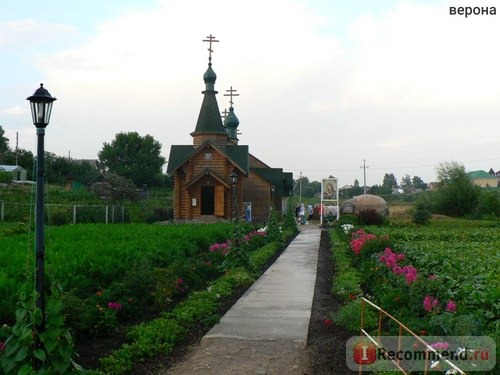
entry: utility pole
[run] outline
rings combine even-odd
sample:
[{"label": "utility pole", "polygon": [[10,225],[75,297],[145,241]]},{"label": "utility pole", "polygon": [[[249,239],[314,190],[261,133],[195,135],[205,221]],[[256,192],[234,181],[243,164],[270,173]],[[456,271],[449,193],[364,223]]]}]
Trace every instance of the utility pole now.
[{"label": "utility pole", "polygon": [[299,181],[299,191],[300,203],[302,203],[302,172],[300,172]]},{"label": "utility pole", "polygon": [[16,147],[15,151],[16,159],[16,166],[18,166],[18,132],[16,132]]},{"label": "utility pole", "polygon": [[364,176],[364,183],[363,190],[365,195],[367,193],[366,176],[366,168],[368,168],[368,166],[366,164],[366,159],[363,159],[363,165],[359,167],[362,168],[363,168]]}]

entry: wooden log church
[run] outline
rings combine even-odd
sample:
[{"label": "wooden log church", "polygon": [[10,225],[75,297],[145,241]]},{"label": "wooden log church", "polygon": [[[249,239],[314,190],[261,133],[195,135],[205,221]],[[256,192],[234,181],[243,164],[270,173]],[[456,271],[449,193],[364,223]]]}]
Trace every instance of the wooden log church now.
[{"label": "wooden log church", "polygon": [[212,67],[212,43],[219,42],[211,35],[202,41],[209,42],[209,50],[208,68],[203,77],[205,84],[202,103],[195,130],[189,134],[193,137],[193,145],[175,145],[171,146],[167,173],[173,177],[174,188],[173,192],[174,222],[212,222],[221,220],[244,219],[257,223],[267,222],[271,208],[275,209],[280,215],[284,208],[285,199],[291,194],[293,186],[292,173],[284,172],[282,168],[272,168],[249,152],[249,146],[238,144],[238,131],[239,121],[234,112],[233,101],[236,90],[229,88],[230,104],[229,112],[225,111],[223,121],[216,98],[215,83],[217,77]]}]

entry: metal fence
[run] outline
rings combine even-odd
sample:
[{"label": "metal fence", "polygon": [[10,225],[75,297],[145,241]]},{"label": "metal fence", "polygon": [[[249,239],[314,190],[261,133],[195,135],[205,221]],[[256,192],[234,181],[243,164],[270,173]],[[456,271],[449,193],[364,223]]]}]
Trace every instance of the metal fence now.
[{"label": "metal fence", "polygon": [[[52,204],[45,204],[45,221],[47,224],[58,225],[84,223],[105,223],[146,222],[148,223],[172,220],[173,214],[171,207],[131,205],[106,205]],[[29,222],[30,218],[34,213],[35,208],[34,204],[9,202],[0,201],[0,221],[19,222]]]},{"label": "metal fence", "polygon": [[[453,374],[457,374],[466,375],[466,373],[439,353],[419,336],[412,331],[405,325],[380,307],[362,296],[361,301],[361,323],[360,336],[365,337],[377,347],[383,349],[380,345],[381,341],[383,322],[384,317],[395,323],[398,327],[398,347],[396,351],[400,351],[401,340],[404,334],[411,336],[418,342],[423,345],[426,356],[425,366],[423,373],[427,374],[431,371],[429,358],[431,352],[442,361],[447,363],[448,366],[453,369]],[[379,312],[377,335],[372,335],[364,329],[365,325],[365,308],[373,308]],[[399,371],[405,374],[409,374],[400,365],[400,359],[389,359]],[[362,369],[363,365],[360,362],[358,369],[360,375],[362,374]]]}]

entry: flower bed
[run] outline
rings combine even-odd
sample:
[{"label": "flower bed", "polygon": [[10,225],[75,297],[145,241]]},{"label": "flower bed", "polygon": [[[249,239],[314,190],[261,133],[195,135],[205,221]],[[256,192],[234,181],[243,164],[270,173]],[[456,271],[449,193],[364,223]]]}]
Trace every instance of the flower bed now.
[{"label": "flower bed", "polygon": [[[370,227],[363,229],[350,228],[348,243],[339,240],[344,234],[340,229],[335,235],[334,257],[342,259],[349,255],[350,267],[346,266],[345,258],[339,266],[344,270],[334,280],[332,290],[347,301],[361,292],[407,325],[416,333],[425,334],[466,336],[473,335],[484,335],[497,336],[499,332],[498,323],[495,317],[499,316],[498,293],[494,285],[497,285],[497,271],[500,265],[498,254],[500,243],[498,228],[487,225],[482,227],[475,224],[474,227],[451,228],[447,226],[417,227],[413,226],[399,227],[390,226]],[[357,276],[349,278],[350,284],[345,281],[348,274]]]}]

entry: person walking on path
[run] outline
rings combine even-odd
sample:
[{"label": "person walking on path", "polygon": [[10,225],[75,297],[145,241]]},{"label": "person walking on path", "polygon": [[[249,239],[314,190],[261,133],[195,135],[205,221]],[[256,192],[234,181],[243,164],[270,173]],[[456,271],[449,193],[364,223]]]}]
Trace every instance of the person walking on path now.
[{"label": "person walking on path", "polygon": [[299,216],[300,218],[300,224],[305,224],[305,207],[304,203],[301,203],[300,206]]},{"label": "person walking on path", "polygon": [[313,208],[311,203],[309,203],[308,208],[308,220],[311,221],[312,221],[313,216],[314,212]]}]

